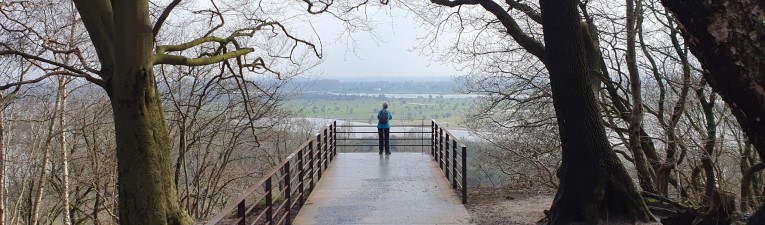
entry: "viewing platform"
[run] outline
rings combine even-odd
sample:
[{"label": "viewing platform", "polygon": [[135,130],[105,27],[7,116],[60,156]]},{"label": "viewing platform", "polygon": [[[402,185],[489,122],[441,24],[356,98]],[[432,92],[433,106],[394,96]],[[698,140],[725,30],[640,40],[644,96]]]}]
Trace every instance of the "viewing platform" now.
[{"label": "viewing platform", "polygon": [[[401,224],[471,224],[470,216],[464,205],[467,201],[467,148],[448,131],[434,121],[427,125],[400,125],[396,127],[410,129],[402,131],[391,131],[392,154],[381,155],[368,149],[377,149],[376,131],[370,131],[371,125],[339,125],[334,121],[306,141],[240,195],[230,200],[220,212],[208,221],[206,225],[221,224],[252,225],[257,224],[280,225],[285,224],[308,225]],[[419,152],[395,151],[398,147],[419,147]]]},{"label": "viewing platform", "polygon": [[316,186],[316,190],[309,197],[292,224],[296,225],[405,224],[470,224],[470,218],[457,193],[442,173],[437,164],[428,153],[394,153],[390,155],[379,155],[375,153],[339,153]]}]

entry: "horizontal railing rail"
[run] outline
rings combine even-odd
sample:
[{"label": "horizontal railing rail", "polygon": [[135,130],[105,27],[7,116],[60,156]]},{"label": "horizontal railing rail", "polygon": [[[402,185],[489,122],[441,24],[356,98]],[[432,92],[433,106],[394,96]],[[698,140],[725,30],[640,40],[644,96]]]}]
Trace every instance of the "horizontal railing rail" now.
[{"label": "horizontal railing rail", "polygon": [[220,224],[235,224],[239,225],[262,224],[274,225],[291,224],[293,217],[293,212],[300,209],[327,167],[337,154],[336,131],[337,125],[336,121],[323,129],[313,137],[305,141],[295,150],[260,179],[253,185],[231,201],[215,216],[206,223],[207,225]]},{"label": "horizontal railing rail", "polygon": [[[392,135],[390,137],[391,144],[388,146],[403,147],[427,147],[431,145],[425,141],[431,138],[428,136],[433,133],[428,125],[421,124],[417,125],[407,124],[403,124],[399,125],[391,125],[396,128],[421,128],[418,132],[417,130],[401,131],[389,131],[390,134],[412,134],[419,135],[419,137],[396,137]],[[372,143],[368,141],[378,141],[380,137],[349,137],[346,135],[359,134],[378,134],[378,131],[357,131],[353,128],[375,128],[378,126],[373,124],[365,125],[355,125],[341,124],[336,127],[342,130],[336,132],[342,136],[336,140],[341,141],[337,146],[342,147],[364,147],[379,146],[378,142]],[[396,141],[420,141],[420,144],[412,143],[396,143]],[[356,143],[348,143],[348,141],[356,141]]]}]

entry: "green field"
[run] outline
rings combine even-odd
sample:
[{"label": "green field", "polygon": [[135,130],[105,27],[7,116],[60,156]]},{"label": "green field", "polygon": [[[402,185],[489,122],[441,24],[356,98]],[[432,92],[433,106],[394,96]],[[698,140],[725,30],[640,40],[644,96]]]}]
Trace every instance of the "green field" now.
[{"label": "green field", "polygon": [[389,110],[393,112],[394,120],[417,120],[415,121],[435,119],[441,122],[457,123],[461,121],[465,113],[473,104],[474,98],[441,98],[436,96],[429,98],[392,98],[370,97],[319,97],[303,98],[292,100],[287,103],[289,107],[300,115],[306,117],[331,118],[372,123],[376,121],[377,111],[381,109],[382,102],[385,101],[389,102]]}]

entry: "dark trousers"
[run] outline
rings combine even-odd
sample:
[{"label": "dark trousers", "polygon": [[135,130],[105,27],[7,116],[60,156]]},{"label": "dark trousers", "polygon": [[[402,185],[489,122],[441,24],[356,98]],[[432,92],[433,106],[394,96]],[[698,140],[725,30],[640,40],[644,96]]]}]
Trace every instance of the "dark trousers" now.
[{"label": "dark trousers", "polygon": [[378,128],[379,142],[379,150],[381,154],[383,151],[383,146],[385,150],[387,152],[391,151],[390,150],[389,143],[390,129],[391,128]]}]

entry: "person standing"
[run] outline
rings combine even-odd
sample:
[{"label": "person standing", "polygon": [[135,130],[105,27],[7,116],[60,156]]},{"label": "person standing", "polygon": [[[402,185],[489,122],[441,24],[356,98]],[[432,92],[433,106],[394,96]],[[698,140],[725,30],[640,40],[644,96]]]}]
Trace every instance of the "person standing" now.
[{"label": "person standing", "polygon": [[383,102],[383,109],[379,111],[377,116],[378,120],[378,126],[377,124],[379,139],[379,154],[382,156],[384,147],[386,154],[391,154],[389,145],[390,125],[390,121],[393,117],[392,112],[388,111],[388,106],[389,106],[387,102]]}]

